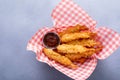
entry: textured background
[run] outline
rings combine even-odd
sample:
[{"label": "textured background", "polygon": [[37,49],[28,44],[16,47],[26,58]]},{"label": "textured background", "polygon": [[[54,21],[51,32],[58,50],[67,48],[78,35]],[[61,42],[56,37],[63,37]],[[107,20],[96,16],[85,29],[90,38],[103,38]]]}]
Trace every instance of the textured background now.
[{"label": "textured background", "polygon": [[[50,27],[53,25],[52,22],[51,15],[50,17],[53,8],[61,1],[59,0],[9,0],[0,0],[0,80],[73,80],[53,68],[50,67],[46,64],[37,61],[34,53],[30,51],[26,51],[26,46],[28,41],[34,34],[38,29],[44,26],[46,26]],[[96,27],[102,26],[106,26],[113,29],[119,33],[120,33],[120,10],[119,5],[120,1],[118,0],[73,0],[78,4],[94,19],[98,22]],[[120,80],[120,47],[118,50],[113,53],[110,57],[104,60],[99,60],[96,68],[92,75],[86,80]]]}]

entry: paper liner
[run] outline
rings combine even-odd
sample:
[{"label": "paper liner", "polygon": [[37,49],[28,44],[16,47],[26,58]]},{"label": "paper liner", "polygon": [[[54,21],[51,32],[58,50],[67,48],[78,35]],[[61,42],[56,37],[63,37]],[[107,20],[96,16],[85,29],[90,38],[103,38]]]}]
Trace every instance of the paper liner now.
[{"label": "paper liner", "polygon": [[[95,28],[96,24],[96,21],[91,18],[83,9],[71,0],[61,0],[61,1],[53,10],[52,15],[53,21],[54,19],[54,24],[52,28],[49,28],[45,27],[39,30],[36,33],[28,43],[27,48],[29,50],[35,51],[34,52],[36,53],[37,57],[36,57],[38,61],[44,62],[60,71],[61,72],[75,80],[84,80],[88,78],[94,70],[97,64],[97,59],[104,59],[111,55],[120,45],[120,35],[116,32],[111,29],[105,28],[107,27]],[[99,53],[95,55],[90,59],[88,60],[83,64],[79,64],[78,63],[79,67],[77,70],[73,70],[63,66],[53,60],[49,60],[47,56],[44,55],[43,50],[42,39],[45,33],[49,32],[50,31],[56,32],[60,32],[66,29],[67,27],[76,25],[77,24],[84,25],[88,27],[93,31],[97,32],[98,36],[97,40],[101,42],[103,45],[104,46],[103,50]]]},{"label": "paper liner", "polygon": [[110,29],[106,27],[101,27],[94,30],[96,31],[98,36],[97,40],[101,42],[104,47],[102,51],[100,53],[96,54],[96,58],[99,59],[104,59],[111,55],[120,45],[120,34],[119,34],[111,29]]},{"label": "paper liner", "polygon": [[54,26],[59,28],[63,26],[67,26],[65,27],[70,26],[72,25],[73,26],[77,24],[85,25],[91,29],[95,28],[96,24],[96,21],[91,18],[82,8],[71,0],[62,0],[55,8],[54,10],[53,8],[52,17],[54,21]]}]

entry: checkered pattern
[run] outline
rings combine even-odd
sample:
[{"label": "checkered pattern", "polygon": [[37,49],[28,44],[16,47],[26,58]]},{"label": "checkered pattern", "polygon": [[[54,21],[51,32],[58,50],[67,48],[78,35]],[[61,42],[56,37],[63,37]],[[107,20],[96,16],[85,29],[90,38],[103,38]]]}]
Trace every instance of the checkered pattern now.
[{"label": "checkered pattern", "polygon": [[[82,9],[76,4],[70,0],[62,0],[56,7],[53,11],[52,16],[52,17],[54,20],[54,27],[50,28],[45,27],[39,30],[38,31],[32,38],[28,43],[27,48],[29,50],[31,50],[35,52],[37,56],[38,57],[36,57],[38,61],[44,62],[60,71],[61,72],[75,80],[84,80],[88,78],[94,70],[97,64],[97,58],[100,59],[104,59],[111,55],[120,45],[120,35],[112,30],[107,28],[103,27],[96,29],[95,30],[96,21],[92,20],[92,18]],[[64,65],[61,65],[52,60],[49,60],[47,56],[44,55],[43,50],[42,39],[45,33],[50,32],[48,31],[56,32],[60,32],[72,25],[72,26],[78,24],[85,25],[94,31],[98,33],[98,37],[97,40],[101,41],[104,46],[103,50],[100,53],[93,56],[82,65],[80,64],[78,64],[79,68],[77,70],[73,70],[63,66]]]},{"label": "checkered pattern", "polygon": [[57,8],[53,9],[52,18],[53,18],[55,27],[65,26],[69,26],[73,25],[73,26],[77,24],[85,25],[90,28],[93,29],[95,27],[96,23],[97,22],[93,20],[80,6],[76,4],[71,0],[63,0],[55,7]]},{"label": "checkered pattern", "polygon": [[99,59],[104,59],[111,55],[120,45],[120,34],[119,34],[111,29],[105,28],[107,27],[101,27],[94,30],[97,32],[98,36],[97,40],[101,42],[102,43],[104,47],[102,51],[98,54],[95,56]]}]

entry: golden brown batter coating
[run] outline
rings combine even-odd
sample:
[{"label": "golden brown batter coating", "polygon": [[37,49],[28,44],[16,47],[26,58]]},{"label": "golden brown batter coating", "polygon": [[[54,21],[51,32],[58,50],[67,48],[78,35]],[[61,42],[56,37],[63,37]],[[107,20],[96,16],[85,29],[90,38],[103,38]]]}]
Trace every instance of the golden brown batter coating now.
[{"label": "golden brown batter coating", "polygon": [[63,64],[63,65],[73,69],[76,69],[77,67],[77,65],[73,64],[70,59],[64,56],[63,56],[56,52],[51,49],[48,49],[44,48],[44,52],[46,56],[47,56],[51,59],[56,60],[54,61],[61,63],[59,64]]},{"label": "golden brown batter coating", "polygon": [[70,33],[79,32],[83,30],[89,30],[89,28],[85,26],[82,26],[78,24],[79,25],[73,26],[72,26],[62,32],[59,33],[59,35],[60,37],[67,33]]},{"label": "golden brown batter coating", "polygon": [[65,54],[65,56],[69,58],[71,61],[75,61],[81,58],[87,58],[91,56],[96,52],[94,51],[87,51],[89,52],[85,52],[81,54]]},{"label": "golden brown batter coating", "polygon": [[79,39],[84,38],[84,39],[94,37],[92,36],[96,35],[96,33],[88,32],[76,32],[74,33],[64,34],[61,38],[61,42],[67,42]]},{"label": "golden brown batter coating", "polygon": [[89,58],[81,58],[77,60],[75,61],[82,64]]},{"label": "golden brown batter coating", "polygon": [[69,53],[73,54],[77,53],[81,54],[87,51],[95,51],[95,49],[93,48],[87,48],[83,46],[79,45],[72,45],[66,44],[62,44],[57,47],[58,52],[63,53]]},{"label": "golden brown batter coating", "polygon": [[84,39],[80,40],[77,40],[71,41],[65,44],[75,45],[79,45],[88,47],[92,47],[100,45],[100,43],[95,41],[96,40],[90,39]]},{"label": "golden brown batter coating", "polygon": [[99,42],[95,40],[95,39],[97,35],[97,33],[95,33],[89,30],[86,26],[76,25],[77,26],[72,26],[68,28],[62,32],[58,33],[58,34],[60,37],[60,41],[61,41],[60,45],[58,45],[56,49],[52,50],[54,49],[50,49],[44,48],[44,50],[43,50],[46,56],[51,59],[56,61],[65,66],[72,69],[77,69],[78,66],[73,62],[77,62],[82,64],[93,55],[96,53],[98,53],[103,49],[103,45]]}]

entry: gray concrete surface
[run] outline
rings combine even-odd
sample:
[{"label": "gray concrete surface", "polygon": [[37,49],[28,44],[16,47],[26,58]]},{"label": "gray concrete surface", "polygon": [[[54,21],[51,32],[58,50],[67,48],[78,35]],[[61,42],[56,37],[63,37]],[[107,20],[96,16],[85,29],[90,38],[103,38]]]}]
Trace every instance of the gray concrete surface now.
[{"label": "gray concrete surface", "polygon": [[[52,26],[52,22],[50,14],[51,14],[53,8],[61,1],[59,0],[12,0],[0,0],[0,80],[73,80],[53,68],[50,67],[46,64],[39,62],[35,59],[35,55],[34,53],[30,51],[26,51],[26,46],[28,41],[38,29],[44,26],[48,26],[48,27]],[[120,1],[118,0],[73,0],[76,2],[87,12],[88,12],[90,16],[98,22],[96,27],[102,26],[106,26],[113,29],[119,33],[120,33]],[[99,60],[96,68],[92,75],[86,80],[120,80],[120,47],[118,50],[113,53],[110,57],[104,60]]]}]

